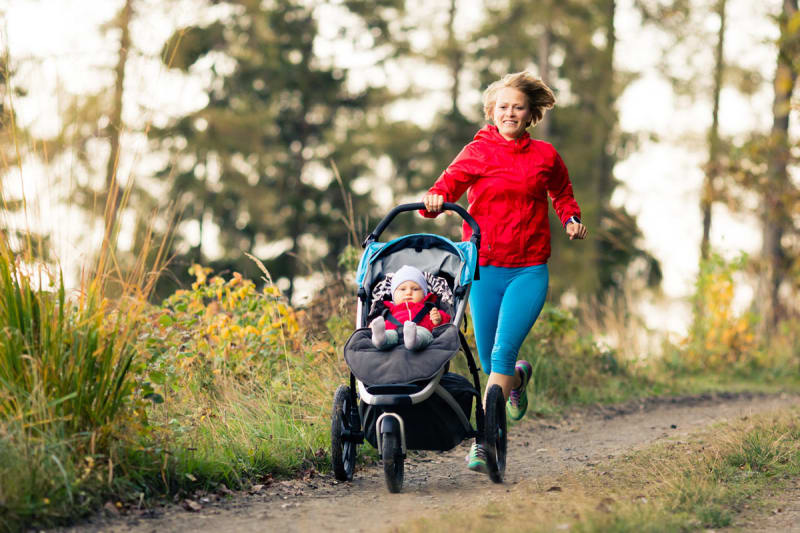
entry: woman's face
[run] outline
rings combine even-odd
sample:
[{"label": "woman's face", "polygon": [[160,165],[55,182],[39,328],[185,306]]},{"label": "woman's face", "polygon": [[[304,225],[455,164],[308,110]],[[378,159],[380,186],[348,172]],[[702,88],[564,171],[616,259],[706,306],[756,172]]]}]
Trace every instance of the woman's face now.
[{"label": "woman's face", "polygon": [[501,135],[507,140],[514,140],[521,136],[529,125],[532,118],[532,113],[527,99],[524,93],[514,88],[506,87],[499,90],[496,95],[496,100],[493,113],[493,120]]}]

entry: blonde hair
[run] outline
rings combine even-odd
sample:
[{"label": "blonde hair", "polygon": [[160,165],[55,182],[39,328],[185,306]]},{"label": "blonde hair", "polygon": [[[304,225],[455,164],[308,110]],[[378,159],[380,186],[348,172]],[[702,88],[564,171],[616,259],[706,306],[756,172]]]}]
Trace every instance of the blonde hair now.
[{"label": "blonde hair", "polygon": [[545,111],[553,108],[556,102],[555,97],[551,89],[539,78],[527,71],[509,74],[490,84],[484,92],[483,97],[485,118],[492,121],[497,92],[502,88],[514,88],[525,94],[532,113],[532,125],[536,124],[543,118]]}]

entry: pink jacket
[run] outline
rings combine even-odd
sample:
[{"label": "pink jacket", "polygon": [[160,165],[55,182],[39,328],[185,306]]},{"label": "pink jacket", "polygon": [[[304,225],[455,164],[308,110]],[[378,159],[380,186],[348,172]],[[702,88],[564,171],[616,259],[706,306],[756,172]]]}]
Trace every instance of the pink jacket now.
[{"label": "pink jacket", "polygon": [[[384,301],[384,305],[388,308],[391,314],[401,323],[412,320],[425,305],[426,303],[435,301],[437,294],[430,292],[424,299],[419,302],[410,303],[406,302],[395,304],[389,301]],[[428,313],[424,317],[419,323],[419,325],[431,331],[435,327]],[[439,311],[442,318],[440,325],[450,322],[451,318],[450,315],[440,309]],[[398,326],[387,320],[386,325],[386,329],[397,329]]]}]

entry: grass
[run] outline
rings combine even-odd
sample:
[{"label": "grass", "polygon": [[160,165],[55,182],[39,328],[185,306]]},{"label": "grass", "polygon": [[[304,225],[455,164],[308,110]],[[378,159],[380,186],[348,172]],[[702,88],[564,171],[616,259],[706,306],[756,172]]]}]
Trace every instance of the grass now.
[{"label": "grass", "polygon": [[0,307],[2,355],[0,374],[0,530],[60,525],[93,511],[110,501],[122,508],[146,498],[169,496],[198,489],[237,488],[268,476],[290,475],[304,470],[327,468],[328,417],[331,385],[342,381],[343,366],[332,343],[305,340],[299,328],[296,313],[270,284],[258,292],[253,283],[235,275],[226,282],[197,267],[197,280],[192,289],[175,294],[161,305],[151,305],[135,291],[111,301],[103,297],[103,284],[90,284],[74,298],[68,296],[61,280],[51,286],[36,279],[6,250],[0,256]]},{"label": "grass", "polygon": [[91,508],[93,503],[89,493],[96,493],[95,480],[86,474],[86,465],[94,465],[101,456],[103,462],[115,463],[112,446],[129,411],[135,387],[131,369],[135,355],[133,347],[136,330],[130,326],[141,309],[128,294],[121,295],[119,301],[128,303],[127,313],[123,315],[103,296],[103,275],[74,297],[67,296],[62,278],[51,275],[24,255],[14,254],[3,241],[0,246],[0,386],[0,479],[4,480],[0,502],[0,523],[10,528],[44,514],[57,520]]},{"label": "grass", "polygon": [[[655,446],[582,472],[563,476],[559,479],[520,483],[508,498],[473,511],[446,514],[408,524],[402,531],[550,531],[565,530],[583,532],[672,532],[695,531],[735,526],[740,511],[766,506],[761,496],[767,491],[779,490],[784,481],[800,476],[800,410],[792,408],[752,418],[745,417],[734,423],[715,426],[692,436],[688,441],[675,441]],[[547,490],[556,485],[560,490]]]},{"label": "grass", "polygon": [[[191,288],[177,292],[158,305],[147,304],[136,287],[113,300],[102,297],[102,285],[90,285],[74,299],[67,296],[62,283],[42,287],[7,257],[0,265],[0,278],[5,281],[4,306],[7,346],[3,378],[6,383],[0,419],[0,474],[6,482],[0,495],[0,517],[6,529],[17,529],[24,524],[39,527],[66,524],[111,502],[122,509],[156,499],[190,494],[197,490],[238,489],[274,476],[293,476],[312,469],[328,470],[329,411],[332,391],[346,380],[347,372],[340,351],[352,328],[339,305],[315,338],[302,327],[303,313],[290,307],[266,276],[263,289],[235,274],[226,280],[201,267],[192,267],[196,280]],[[654,363],[646,367],[610,350],[599,349],[592,335],[583,331],[571,313],[547,306],[519,355],[534,363],[530,408],[539,415],[555,414],[574,404],[618,402],[645,396],[738,388],[751,389],[759,380],[681,371]],[[788,383],[785,372],[762,389],[783,387]],[[456,370],[465,365],[459,356]]]},{"label": "grass", "polygon": [[[265,271],[262,289],[235,273],[225,280],[196,264],[192,269],[196,282],[154,306],[146,298],[157,277],[149,275],[140,260],[129,277],[111,287],[104,263],[114,263],[101,257],[94,276],[73,294],[67,292],[61,279],[1,248],[0,253],[0,443],[0,524],[7,530],[68,524],[110,502],[124,511],[126,507],[203,490],[237,489],[274,476],[293,476],[312,469],[328,470],[329,413],[332,391],[348,377],[340,351],[351,330],[348,305],[334,302],[324,328],[312,334],[301,324],[321,322],[288,305]],[[770,390],[797,386],[795,341],[789,341],[779,356],[750,365],[744,358],[735,372],[705,373],[694,367],[682,366],[678,347],[666,359],[645,364],[625,354],[598,346],[596,332],[587,331],[570,312],[547,306],[519,353],[534,364],[534,375],[530,386],[531,410],[540,415],[556,414],[573,404],[620,402],[638,397],[736,388]],[[453,368],[466,372],[462,356]],[[361,457],[375,457],[367,449]]]}]

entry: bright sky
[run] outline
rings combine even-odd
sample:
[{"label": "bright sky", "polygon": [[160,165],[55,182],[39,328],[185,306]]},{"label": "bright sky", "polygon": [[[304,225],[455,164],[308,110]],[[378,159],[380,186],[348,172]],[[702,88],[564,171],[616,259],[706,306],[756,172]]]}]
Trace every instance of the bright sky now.
[{"label": "bright sky", "polygon": [[[666,300],[653,315],[654,327],[677,331],[685,328],[688,313],[684,298],[691,293],[697,267],[701,232],[698,194],[706,153],[703,140],[711,119],[709,98],[699,97],[693,102],[676,97],[654,68],[663,39],[652,30],[643,30],[632,8],[633,0],[618,0],[616,64],[621,68],[642,73],[619,99],[620,123],[625,131],[648,131],[660,137],[658,142],[647,142],[614,169],[622,184],[611,200],[635,214],[645,235],[645,244],[662,262]],[[117,35],[101,36],[96,28],[113,17],[122,2],[105,0],[7,0],[6,17],[0,29],[0,44],[7,45],[19,68],[17,82],[31,89],[31,97],[17,103],[20,123],[34,125],[38,134],[53,134],[58,128],[57,118],[67,96],[110,85]],[[190,0],[140,0],[141,10],[152,14],[132,29],[138,53],[132,57],[126,88],[125,121],[137,128],[146,123],[163,124],[170,114],[180,114],[204,105],[202,73],[190,78],[164,70],[157,58],[162,45],[174,27],[190,23],[195,14]],[[775,57],[771,42],[778,31],[766,16],[779,11],[779,0],[730,0],[725,54],[741,65],[758,69],[768,81],[772,79]],[[38,211],[55,220],[56,240],[60,245],[59,255],[64,262],[78,260],[89,243],[69,231],[63,221],[78,215],[76,211],[61,204],[53,193],[59,191],[43,168],[27,167],[22,177],[28,198],[38,198]],[[725,135],[744,134],[755,129],[766,130],[771,123],[772,90],[769,84],[753,97],[744,97],[731,88],[722,92],[720,128]],[[760,248],[760,232],[756,220],[740,215],[730,216],[724,207],[715,207],[711,239],[715,249],[730,257],[741,251],[754,252]],[[447,78],[434,68],[418,68],[410,82],[430,89],[432,97],[425,100],[430,108],[415,106],[414,116],[431,117],[437,106],[446,105]],[[127,135],[120,174],[145,174],[158,163],[147,157],[143,136]],[[477,23],[482,0],[464,0],[458,23],[465,29]],[[369,64],[369,56],[340,48],[331,52],[354,67]],[[466,91],[460,104],[468,109],[479,105],[480,91]],[[719,21],[709,16],[706,29],[713,31]],[[64,160],[61,171],[71,176],[70,162]],[[426,2],[419,1],[418,13],[425,13]],[[793,117],[797,139],[799,117]],[[711,46],[706,57],[711,72]],[[335,15],[337,9],[332,5],[328,12]]]}]

